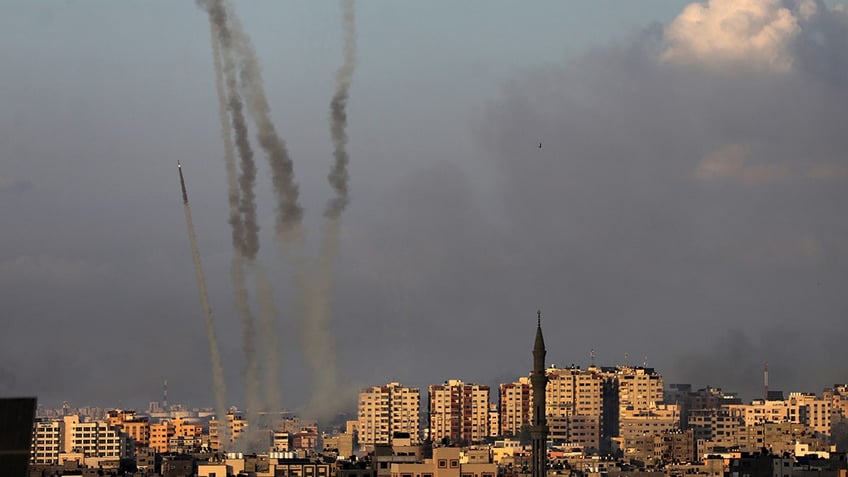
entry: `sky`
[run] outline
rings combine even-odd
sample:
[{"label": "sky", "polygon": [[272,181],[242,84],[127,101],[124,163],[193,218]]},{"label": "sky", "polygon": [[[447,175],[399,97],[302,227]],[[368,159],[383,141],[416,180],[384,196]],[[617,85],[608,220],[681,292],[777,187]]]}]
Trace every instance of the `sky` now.
[{"label": "sky", "polygon": [[[494,385],[528,374],[537,313],[541,309],[549,364],[588,366],[593,350],[598,365],[652,365],[670,382],[717,386],[750,399],[762,394],[762,364],[768,360],[771,389],[812,392],[846,380],[848,287],[848,134],[848,18],[844,3],[809,0],[582,1],[564,2],[360,2],[355,7],[357,54],[348,107],[350,205],[343,214],[328,330],[342,386],[352,389],[395,381],[422,388],[451,379]],[[207,14],[192,2],[11,1],[0,18],[0,105],[0,310],[5,330],[0,336],[0,395],[37,395],[41,403],[143,406],[160,398],[163,379],[168,379],[170,401],[212,406],[212,377],[175,165],[182,162],[224,365],[230,402],[243,406],[245,357],[234,306],[227,190]],[[337,2],[235,2],[235,8],[256,50],[274,122],[291,155],[305,216],[307,255],[315,258],[322,237],[321,210],[332,194],[325,177],[333,161],[328,109],[342,58],[341,10]],[[282,406],[296,410],[309,402],[313,377],[303,348],[304,318],[295,305],[292,270],[274,239],[275,201],[266,159],[256,145],[260,262],[273,281],[278,316],[273,336],[281,356]]]}]

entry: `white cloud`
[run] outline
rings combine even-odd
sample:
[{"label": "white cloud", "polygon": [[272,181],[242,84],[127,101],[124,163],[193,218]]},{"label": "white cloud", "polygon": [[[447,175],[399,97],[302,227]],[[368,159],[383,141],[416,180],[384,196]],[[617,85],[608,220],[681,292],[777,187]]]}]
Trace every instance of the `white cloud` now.
[{"label": "white cloud", "polygon": [[793,9],[786,8],[780,0],[710,0],[706,3],[689,4],[683,11],[665,30],[666,47],[662,57],[665,61],[685,64],[720,65],[735,64],[784,71],[792,69],[794,62],[792,43],[801,32],[800,20],[809,18],[816,13],[817,7],[814,1],[806,0],[796,3]]}]

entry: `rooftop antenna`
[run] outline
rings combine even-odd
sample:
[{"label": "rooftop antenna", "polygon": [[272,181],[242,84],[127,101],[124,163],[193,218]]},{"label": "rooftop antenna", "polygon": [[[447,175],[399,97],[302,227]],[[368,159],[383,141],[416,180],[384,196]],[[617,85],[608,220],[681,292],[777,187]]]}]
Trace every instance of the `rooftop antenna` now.
[{"label": "rooftop antenna", "polygon": [[643,366],[645,368],[647,368],[648,362],[648,357],[646,356],[644,357]]},{"label": "rooftop antenna", "polygon": [[595,351],[596,350],[592,349],[590,351],[590,365],[593,367],[595,367]]},{"label": "rooftop antenna", "polygon": [[768,399],[768,389],[769,385],[768,380],[768,363],[766,360],[764,363],[764,400],[767,401]]}]

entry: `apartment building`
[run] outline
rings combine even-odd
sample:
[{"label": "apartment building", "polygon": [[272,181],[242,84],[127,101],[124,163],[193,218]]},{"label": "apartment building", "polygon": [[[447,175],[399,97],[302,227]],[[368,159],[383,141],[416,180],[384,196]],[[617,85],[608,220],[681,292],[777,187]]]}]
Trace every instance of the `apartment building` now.
[{"label": "apartment building", "polygon": [[358,401],[358,416],[357,425],[359,441],[364,445],[391,444],[393,435],[397,433],[408,434],[415,445],[420,441],[420,389],[403,386],[396,382],[391,382],[384,386],[377,386],[361,390]]},{"label": "apartment building", "polygon": [[35,423],[32,447],[32,462],[39,464],[56,464],[61,462],[61,454],[73,453],[86,457],[117,459],[128,457],[130,447],[127,435],[119,430],[111,428],[107,421],[82,421],[78,415],[70,415],[57,419]]},{"label": "apartment building", "polygon": [[464,383],[460,380],[450,380],[441,385],[429,385],[429,419],[428,434],[435,443],[447,439],[452,443],[467,442],[480,442],[489,436],[489,416],[490,388],[486,385]]},{"label": "apartment building", "polygon": [[602,418],[604,411],[604,378],[599,368],[592,366],[585,370],[573,365],[567,368],[549,367],[546,371],[548,381],[546,387],[546,411],[550,440],[566,442],[582,447],[598,449],[601,445],[602,425]]},{"label": "apartment building", "polygon": [[49,420],[36,422],[34,426],[31,454],[31,462],[35,464],[57,464],[59,455],[62,450],[61,446],[63,439],[62,420]]},{"label": "apartment building", "polygon": [[[236,440],[246,431],[249,424],[242,414],[237,411],[229,411],[227,414],[228,444],[232,444]],[[223,446],[222,438],[220,430],[220,422],[213,417],[209,423],[210,448],[214,451],[218,451],[222,450]]]},{"label": "apartment building", "polygon": [[519,435],[522,427],[530,424],[531,401],[531,397],[532,388],[529,377],[520,377],[517,382],[507,383],[503,383],[499,385],[499,407],[500,435],[510,437]]}]

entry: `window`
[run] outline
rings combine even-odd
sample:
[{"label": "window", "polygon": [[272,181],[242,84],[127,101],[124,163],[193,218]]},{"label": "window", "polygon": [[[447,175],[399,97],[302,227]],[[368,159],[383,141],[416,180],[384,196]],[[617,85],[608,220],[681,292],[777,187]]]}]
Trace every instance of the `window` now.
[{"label": "window", "polygon": [[441,468],[447,468],[447,463],[446,459],[440,459],[438,463],[438,467]]},{"label": "window", "polygon": [[458,468],[459,466],[459,461],[456,459],[451,459],[450,462],[450,468]]}]

